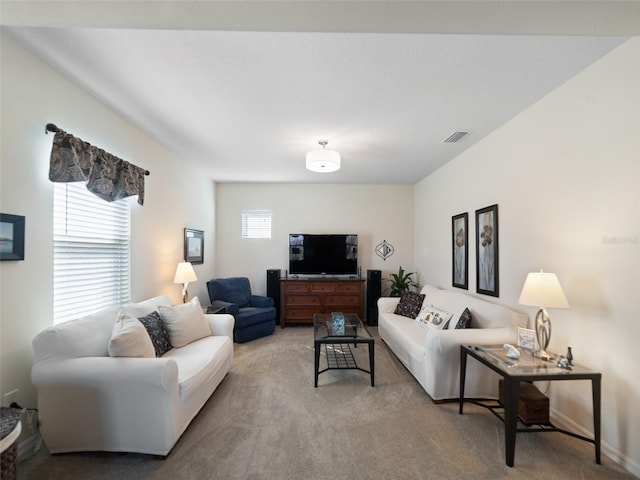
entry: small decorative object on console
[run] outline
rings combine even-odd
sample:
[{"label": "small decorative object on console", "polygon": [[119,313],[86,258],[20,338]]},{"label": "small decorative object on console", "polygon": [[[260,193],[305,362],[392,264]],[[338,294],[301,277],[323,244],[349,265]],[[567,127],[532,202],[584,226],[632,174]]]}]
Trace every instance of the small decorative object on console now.
[{"label": "small decorative object on console", "polygon": [[566,358],[568,360],[568,364],[571,365],[572,365],[573,358],[572,349],[571,347],[568,347]]},{"label": "small decorative object on console", "polygon": [[510,344],[504,344],[503,346],[507,351],[507,357],[514,359],[519,359],[520,357],[520,353],[517,349],[517,348]]},{"label": "small decorative object on console", "polygon": [[557,356],[558,360],[557,365],[559,368],[570,369],[571,369],[570,364],[570,363],[567,357],[560,355]]},{"label": "small decorative object on console", "polygon": [[344,335],[345,331],[345,321],[344,314],[340,312],[331,312],[331,323],[332,321],[331,330],[334,335]]}]

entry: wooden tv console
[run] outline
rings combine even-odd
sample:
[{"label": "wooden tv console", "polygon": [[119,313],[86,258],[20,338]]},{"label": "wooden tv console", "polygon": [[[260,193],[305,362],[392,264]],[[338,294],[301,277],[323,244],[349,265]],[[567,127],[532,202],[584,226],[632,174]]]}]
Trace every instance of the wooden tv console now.
[{"label": "wooden tv console", "polygon": [[364,279],[347,279],[323,278],[301,279],[288,278],[281,280],[281,329],[288,323],[293,324],[313,324],[313,313],[329,313],[333,312],[356,313],[362,321],[364,312]]}]

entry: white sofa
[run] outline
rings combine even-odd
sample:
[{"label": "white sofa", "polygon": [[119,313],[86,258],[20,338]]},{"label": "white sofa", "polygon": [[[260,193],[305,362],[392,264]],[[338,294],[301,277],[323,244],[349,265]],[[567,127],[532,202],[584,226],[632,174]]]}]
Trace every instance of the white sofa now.
[{"label": "white sofa", "polygon": [[174,348],[160,357],[147,358],[125,357],[110,357],[108,348],[115,322],[121,309],[137,317],[142,317],[172,303],[168,297],[156,297],[143,302],[111,307],[98,313],[50,327],[38,334],[33,340],[34,360],[32,371],[32,382],[37,390],[40,427],[41,434],[50,452],[93,451],[135,452],[163,456],[167,455],[190,423],[229,371],[233,357],[233,332],[234,320],[231,315],[205,315],[211,334],[179,348]]},{"label": "white sofa", "polygon": [[[434,401],[448,399],[459,398],[460,345],[465,344],[490,345],[501,345],[505,343],[516,344],[517,326],[526,327],[528,320],[527,316],[503,306],[485,301],[458,291],[444,290],[426,284],[421,291],[425,296],[424,305],[432,305],[453,315],[447,329],[424,329],[415,320],[393,313],[399,301],[399,297],[383,297],[378,300],[378,330],[381,338],[418,381],[425,391]],[[467,362],[465,397],[498,398],[498,375],[472,359]],[[472,314],[471,328],[455,329],[455,325],[466,307]]]}]

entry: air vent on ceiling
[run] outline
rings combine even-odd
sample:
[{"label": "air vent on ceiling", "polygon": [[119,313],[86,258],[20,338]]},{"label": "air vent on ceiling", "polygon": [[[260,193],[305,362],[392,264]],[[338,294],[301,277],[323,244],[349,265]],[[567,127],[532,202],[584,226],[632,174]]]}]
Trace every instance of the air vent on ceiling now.
[{"label": "air vent on ceiling", "polygon": [[455,131],[457,132],[454,132],[445,139],[444,138],[443,143],[456,143],[469,134],[469,132],[459,131]]}]

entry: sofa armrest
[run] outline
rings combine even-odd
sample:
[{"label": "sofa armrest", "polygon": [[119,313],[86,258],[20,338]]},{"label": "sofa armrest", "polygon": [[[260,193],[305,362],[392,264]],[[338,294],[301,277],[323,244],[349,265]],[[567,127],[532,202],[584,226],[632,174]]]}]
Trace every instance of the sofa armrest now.
[{"label": "sofa armrest", "polygon": [[36,363],[31,372],[32,382],[37,390],[40,431],[51,453],[79,450],[101,450],[105,444],[117,451],[134,451],[143,453],[166,454],[174,442],[180,426],[180,401],[177,362],[171,358],[83,357],[72,357]]},{"label": "sofa armrest", "polygon": [[498,328],[482,328],[478,329],[474,328],[447,330],[427,330],[426,335],[426,348],[435,356],[459,355],[461,345],[501,345],[505,343],[515,343],[516,337],[515,329],[508,327],[500,327]]},{"label": "sofa armrest", "polygon": [[239,313],[239,306],[236,304],[231,302],[227,302],[220,300],[214,300],[210,303],[212,307],[220,307],[224,308],[223,313],[228,314],[235,316]]},{"label": "sofa armrest", "polygon": [[168,390],[175,388],[177,394],[178,376],[178,369],[175,360],[167,358],[111,357],[75,357],[34,364],[31,375],[32,382],[36,388],[63,385],[102,389],[115,388],[120,394],[125,386],[143,385],[160,390]]},{"label": "sofa armrest", "polygon": [[274,307],[274,302],[273,298],[269,297],[255,295],[251,295],[250,299],[250,303],[251,307],[264,308]]},{"label": "sofa armrest", "polygon": [[206,318],[209,324],[211,331],[214,336],[227,336],[233,339],[233,331],[235,323],[235,320],[233,316],[228,314],[205,314],[205,318]]},{"label": "sofa armrest", "polygon": [[400,297],[380,297],[377,302],[378,310],[379,313],[393,313],[400,300]]}]

